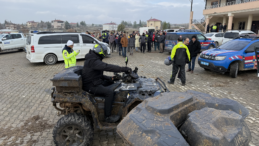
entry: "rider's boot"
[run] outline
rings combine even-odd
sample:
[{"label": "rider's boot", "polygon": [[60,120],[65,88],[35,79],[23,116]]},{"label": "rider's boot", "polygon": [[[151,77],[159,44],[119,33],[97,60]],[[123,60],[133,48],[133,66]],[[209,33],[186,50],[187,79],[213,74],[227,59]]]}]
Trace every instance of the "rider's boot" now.
[{"label": "rider's boot", "polygon": [[120,116],[118,115],[112,115],[110,116],[105,118],[105,122],[110,123],[116,123],[120,118]]}]

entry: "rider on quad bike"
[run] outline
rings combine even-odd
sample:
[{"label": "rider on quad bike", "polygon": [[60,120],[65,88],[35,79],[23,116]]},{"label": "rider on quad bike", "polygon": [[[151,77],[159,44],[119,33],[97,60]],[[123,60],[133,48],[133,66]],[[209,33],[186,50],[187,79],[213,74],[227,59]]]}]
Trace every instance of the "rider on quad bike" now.
[{"label": "rider on quad bike", "polygon": [[114,65],[109,64],[102,62],[102,60],[105,56],[107,49],[106,47],[102,47],[101,45],[97,44],[96,44],[93,49],[89,51],[89,53],[85,55],[85,61],[82,73],[83,89],[85,91],[90,93],[94,95],[103,96],[105,96],[105,104],[104,108],[105,114],[105,122],[109,123],[113,123],[117,122],[120,118],[120,116],[118,115],[111,115],[112,107],[112,105],[114,101],[114,91],[110,88],[107,86],[114,84],[114,80],[117,80],[113,77],[111,77],[103,75],[103,71],[118,72],[123,72],[128,73],[132,71],[132,69],[127,67],[122,67]]}]

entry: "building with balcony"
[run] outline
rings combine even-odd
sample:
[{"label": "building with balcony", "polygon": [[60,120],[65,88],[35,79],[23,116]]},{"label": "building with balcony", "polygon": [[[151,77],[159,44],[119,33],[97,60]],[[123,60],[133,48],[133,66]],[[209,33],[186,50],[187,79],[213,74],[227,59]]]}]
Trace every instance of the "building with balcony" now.
[{"label": "building with balcony", "polygon": [[53,20],[52,23],[53,28],[57,28],[61,29],[65,27],[65,22],[61,20]]},{"label": "building with balcony", "polygon": [[206,29],[208,24],[211,26],[216,24],[218,27],[221,23],[222,25],[226,24],[227,26],[227,30],[251,30],[257,33],[258,35],[259,25],[259,0],[205,0],[205,8],[203,12],[204,17],[205,15],[206,21]]},{"label": "building with balcony", "polygon": [[147,20],[147,27],[154,27],[156,31],[157,30],[161,30],[162,26],[161,28],[162,24],[162,21],[157,19],[155,19],[151,17],[151,19]]}]

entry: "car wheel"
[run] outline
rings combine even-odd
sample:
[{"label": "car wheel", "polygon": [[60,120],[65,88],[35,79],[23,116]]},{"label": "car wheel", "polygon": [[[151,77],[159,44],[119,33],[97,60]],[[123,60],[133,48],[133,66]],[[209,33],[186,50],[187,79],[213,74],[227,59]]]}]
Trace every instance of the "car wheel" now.
[{"label": "car wheel", "polygon": [[57,58],[56,55],[52,54],[47,54],[44,59],[45,64],[49,65],[53,65],[57,62]]},{"label": "car wheel", "polygon": [[236,63],[232,63],[230,66],[230,75],[232,78],[236,78],[238,73],[238,69],[239,65],[238,67],[238,62],[234,62]]},{"label": "car wheel", "polygon": [[219,43],[217,42],[215,42],[216,47],[220,46],[219,45]]},{"label": "car wheel", "polygon": [[58,121],[53,130],[53,136],[54,142],[56,146],[63,146],[67,145],[72,146],[90,146],[92,142],[93,136],[93,127],[92,127],[90,122],[87,117],[73,113],[72,113],[63,117]]}]

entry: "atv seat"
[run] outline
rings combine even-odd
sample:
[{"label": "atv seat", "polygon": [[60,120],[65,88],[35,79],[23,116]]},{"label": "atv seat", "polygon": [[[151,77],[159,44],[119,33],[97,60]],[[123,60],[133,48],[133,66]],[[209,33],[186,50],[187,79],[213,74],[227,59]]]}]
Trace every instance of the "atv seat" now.
[{"label": "atv seat", "polygon": [[[92,96],[96,101],[100,101],[104,102],[105,98],[106,97],[97,96],[99,95],[92,95]],[[113,84],[109,86],[106,86],[114,91],[121,83],[122,82],[118,82]]]}]

